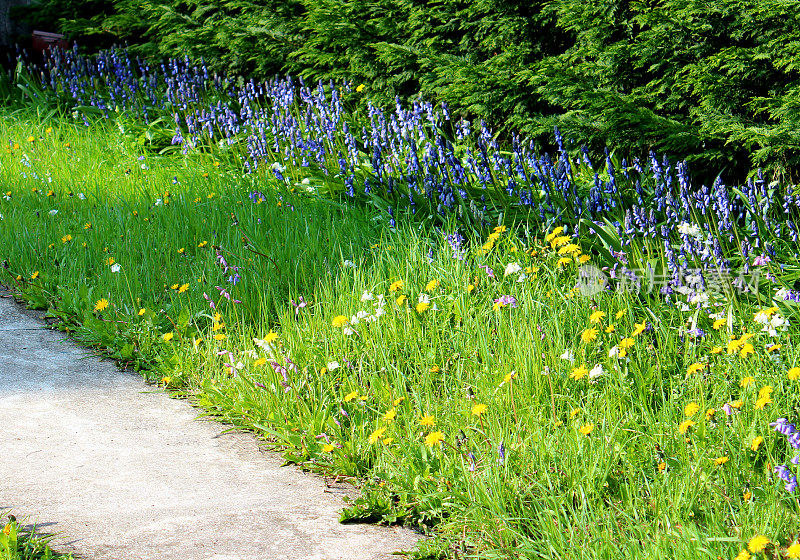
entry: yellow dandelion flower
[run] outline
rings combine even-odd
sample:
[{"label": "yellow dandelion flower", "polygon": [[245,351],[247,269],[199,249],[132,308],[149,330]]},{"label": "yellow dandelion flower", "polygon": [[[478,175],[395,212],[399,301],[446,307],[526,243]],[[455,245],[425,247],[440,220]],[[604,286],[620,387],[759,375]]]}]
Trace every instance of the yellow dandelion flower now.
[{"label": "yellow dandelion flower", "polygon": [[440,370],[439,366],[435,365],[429,368],[429,372],[432,373],[436,373],[440,372]]},{"label": "yellow dandelion flower", "polygon": [[164,342],[168,342],[172,340],[174,338],[174,334],[173,332],[169,332],[162,335],[162,338]]},{"label": "yellow dandelion flower", "polygon": [[426,436],[424,441],[425,445],[429,447],[433,447],[438,444],[444,441],[444,435],[441,431],[437,431],[431,433]]},{"label": "yellow dandelion flower", "polygon": [[740,387],[746,388],[747,387],[751,385],[755,381],[754,377],[750,376],[746,376],[740,380]]},{"label": "yellow dandelion flower", "polygon": [[366,86],[363,84],[359,84],[356,88],[356,92],[359,93],[364,90]]},{"label": "yellow dandelion flower", "polygon": [[789,380],[797,380],[800,376],[800,367],[794,367],[790,369],[789,369],[787,373],[787,376]]},{"label": "yellow dandelion flower", "polygon": [[383,436],[387,428],[385,426],[375,430],[369,437],[368,440],[369,444],[374,444],[378,442]]},{"label": "yellow dandelion flower", "polygon": [[183,293],[189,290],[189,285],[190,284],[186,283],[182,285],[181,285],[178,290],[179,293]]},{"label": "yellow dandelion flower", "polygon": [[622,339],[619,344],[619,347],[625,349],[630,349],[635,343],[635,339],[630,337],[625,337],[627,338]]},{"label": "yellow dandelion flower", "polygon": [[705,413],[706,418],[709,419],[713,418],[716,413],[716,409],[714,408],[709,408]]},{"label": "yellow dandelion flower", "polygon": [[661,461],[662,462],[659,462],[657,466],[659,473],[663,473],[666,469],[667,466],[665,462]]},{"label": "yellow dandelion flower", "polygon": [[773,403],[773,402],[770,396],[765,396],[767,397],[759,397],[755,404],[755,409],[760,410],[764,409],[765,408],[767,404],[769,404]]},{"label": "yellow dandelion flower", "polygon": [[426,415],[421,418],[419,422],[421,426],[426,427],[431,427],[436,424],[435,423],[435,417],[431,415]]},{"label": "yellow dandelion flower", "polygon": [[762,535],[757,535],[751,539],[748,543],[748,550],[753,553],[763,552],[766,547],[770,542],[766,536]]},{"label": "yellow dandelion flower", "polygon": [[758,397],[759,399],[766,398],[770,397],[773,391],[773,387],[768,385],[763,387],[759,390]]},{"label": "yellow dandelion flower", "polygon": [[335,446],[331,444],[328,443],[323,445],[322,450],[323,453],[332,453],[335,448]]},{"label": "yellow dandelion flower", "polygon": [[580,264],[584,264],[590,260],[592,258],[588,255],[584,254],[578,257],[578,259],[577,259]]},{"label": "yellow dandelion flower", "polygon": [[615,319],[618,320],[623,317],[626,311],[623,309],[619,310],[618,310],[615,315]]},{"label": "yellow dandelion flower", "polygon": [[568,257],[562,257],[556,263],[558,267],[564,266],[572,262],[572,259]]},{"label": "yellow dandelion flower", "polygon": [[687,375],[691,375],[695,373],[704,369],[705,368],[705,364],[697,362],[692,364],[687,368]]},{"label": "yellow dandelion flower", "polygon": [[114,258],[110,256],[105,260],[105,264],[108,266],[110,266],[114,264],[115,262]]},{"label": "yellow dandelion flower", "polygon": [[494,228],[493,227],[493,232],[498,234],[503,233],[506,231],[507,231],[507,227],[504,225],[500,225]]},{"label": "yellow dandelion flower", "polygon": [[140,308],[137,315],[142,316],[146,313],[146,308]]},{"label": "yellow dandelion flower", "polygon": [[724,347],[720,346],[716,346],[712,348],[710,352],[712,354],[720,354],[724,349]]},{"label": "yellow dandelion flower", "polygon": [[597,310],[592,313],[589,318],[590,322],[590,323],[597,324],[595,323],[600,323],[602,320],[606,315],[606,313],[600,310]]},{"label": "yellow dandelion flower", "polygon": [[765,349],[768,351],[766,352],[771,353],[776,352],[780,350],[783,346],[780,344],[773,344]]},{"label": "yellow dandelion flower", "polygon": [[739,554],[733,559],[736,560],[750,560],[751,556],[747,551],[748,550],[743,550],[739,552]]},{"label": "yellow dandelion flower", "polygon": [[749,343],[745,343],[742,347],[740,353],[740,357],[744,358],[754,353],[754,347],[753,345]]},{"label": "yellow dandelion flower", "polygon": [[422,314],[424,312],[430,307],[430,303],[428,302],[418,302],[420,303],[416,304],[415,308],[418,314]]},{"label": "yellow dandelion flower", "polygon": [[108,300],[104,298],[103,298],[99,300],[98,300],[95,305],[94,307],[94,311],[99,312],[101,312],[108,308],[109,304]]},{"label": "yellow dandelion flower", "polygon": [[359,397],[359,392],[356,390],[347,394],[344,398],[344,402],[349,402]]},{"label": "yellow dandelion flower", "polygon": [[587,436],[593,431],[594,427],[595,427],[593,423],[589,423],[584,425],[579,428],[579,431],[582,435]]},{"label": "yellow dandelion flower", "polygon": [[741,400],[736,400],[738,401],[733,401],[729,403],[728,403],[730,407],[736,409],[740,409],[743,405],[743,401]]},{"label": "yellow dandelion flower", "polygon": [[405,282],[401,279],[394,282],[390,285],[389,290],[392,294],[393,293],[399,290],[403,287],[404,283]]},{"label": "yellow dandelion flower", "polygon": [[715,320],[712,326],[714,330],[720,330],[722,326],[726,324],[726,319],[724,319],[720,318],[720,319]]},{"label": "yellow dandelion flower", "polygon": [[681,435],[684,435],[691,427],[695,425],[695,422],[691,420],[685,420],[679,424],[678,430]]},{"label": "yellow dandelion flower", "polygon": [[470,293],[475,290],[475,285],[471,284],[467,286],[467,292]]},{"label": "yellow dandelion flower", "polygon": [[471,412],[472,415],[480,417],[481,416],[488,410],[488,406],[487,405],[482,403],[478,403],[472,407]]},{"label": "yellow dandelion flower", "polygon": [[646,327],[646,322],[644,321],[641,323],[635,323],[634,326],[634,330],[630,336],[635,337],[644,332],[644,331]]},{"label": "yellow dandelion flower", "polygon": [[434,279],[427,283],[425,287],[425,291],[427,292],[431,292],[437,288],[440,284],[439,280]]},{"label": "yellow dandelion flower", "polygon": [[254,363],[255,366],[262,366],[266,364],[267,363],[267,359],[263,357],[262,357],[255,360]]},{"label": "yellow dandelion flower", "polygon": [[691,417],[699,411],[700,409],[699,405],[695,402],[691,402],[686,405],[684,409],[684,413],[687,418]]},{"label": "yellow dandelion flower", "polygon": [[789,546],[786,550],[787,558],[794,560],[800,559],[800,543],[795,542]]},{"label": "yellow dandelion flower", "polygon": [[407,299],[405,295],[400,295],[396,300],[396,304],[399,306],[403,306]]},{"label": "yellow dandelion flower", "polygon": [[170,287],[173,290],[177,290],[180,286],[177,282]]},{"label": "yellow dandelion flower", "polygon": [[345,326],[349,321],[347,317],[343,315],[338,315],[333,319],[332,324],[335,328],[341,328]]},{"label": "yellow dandelion flower", "polygon": [[585,365],[582,364],[571,371],[569,377],[573,379],[578,380],[582,379],[588,375],[588,370]]},{"label": "yellow dandelion flower", "polygon": [[714,462],[715,466],[720,466],[728,462],[730,457],[726,456],[722,456],[715,459]]},{"label": "yellow dandelion flower", "polygon": [[570,419],[572,419],[576,416],[581,412],[581,409],[579,408],[574,408],[570,413]]},{"label": "yellow dandelion flower", "polygon": [[278,338],[278,334],[271,330],[264,336],[263,340],[265,343],[270,344],[274,343]]},{"label": "yellow dandelion flower", "polygon": [[222,333],[221,333],[214,335],[214,337],[213,338],[218,341],[221,341],[226,339],[227,338],[226,334]]},{"label": "yellow dandelion flower", "polygon": [[608,334],[615,332],[615,325],[611,324],[604,329],[604,332]]},{"label": "yellow dandelion flower", "polygon": [[384,414],[382,418],[386,421],[389,422],[393,421],[396,417],[396,408],[393,407]]},{"label": "yellow dandelion flower", "polygon": [[591,329],[586,329],[582,332],[581,337],[582,342],[589,343],[593,341],[597,338],[598,330],[595,328],[589,328]]},{"label": "yellow dandelion flower", "polygon": [[761,436],[756,436],[752,441],[750,445],[750,449],[753,451],[757,451],[762,443],[764,442],[764,438]]}]

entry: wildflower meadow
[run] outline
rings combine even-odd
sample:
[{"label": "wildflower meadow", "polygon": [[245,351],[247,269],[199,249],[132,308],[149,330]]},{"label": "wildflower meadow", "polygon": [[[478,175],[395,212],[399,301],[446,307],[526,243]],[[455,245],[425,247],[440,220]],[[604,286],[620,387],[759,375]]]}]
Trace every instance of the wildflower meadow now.
[{"label": "wildflower meadow", "polygon": [[187,59],[153,63],[116,49],[90,57],[71,51],[52,51],[42,63],[22,58],[0,86],[5,102],[0,128],[0,281],[79,340],[237,427],[255,432],[302,468],[355,483],[361,494],[342,511],[342,520],[411,525],[429,535],[412,553],[414,558],[683,559],[800,558],[799,409],[800,188],[754,171],[747,181],[729,186],[722,173],[710,184],[694,183],[689,165],[662,155],[608,152],[599,162],[554,129],[552,154],[517,134],[496,135],[486,124],[451,115],[446,105],[417,100],[388,111],[363,102],[364,84],[221,78]]}]

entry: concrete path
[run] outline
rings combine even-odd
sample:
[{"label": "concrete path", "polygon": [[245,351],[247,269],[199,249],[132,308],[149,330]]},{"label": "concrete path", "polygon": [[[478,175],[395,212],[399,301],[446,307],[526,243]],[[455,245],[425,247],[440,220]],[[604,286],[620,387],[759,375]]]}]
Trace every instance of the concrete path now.
[{"label": "concrete path", "polygon": [[248,434],[221,434],[225,425],[196,418],[199,412],[184,401],[172,399],[144,383],[139,376],[119,371],[112,362],[101,362],[57,332],[46,330],[35,315],[0,297],[0,512],[7,510],[49,532],[59,533],[54,547],[90,560],[156,560],[389,559],[394,551],[412,548],[418,536],[411,531],[364,525],[341,525],[337,521],[346,487],[327,488],[323,480],[292,467],[280,467],[280,457],[260,450],[254,437]]}]

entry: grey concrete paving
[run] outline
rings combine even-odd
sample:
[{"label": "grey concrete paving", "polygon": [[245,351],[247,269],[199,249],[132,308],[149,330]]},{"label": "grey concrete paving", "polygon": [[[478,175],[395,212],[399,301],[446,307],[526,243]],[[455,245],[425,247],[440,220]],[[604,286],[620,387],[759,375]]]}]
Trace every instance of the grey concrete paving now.
[{"label": "grey concrete paving", "polygon": [[407,530],[361,525],[340,525],[337,520],[346,488],[327,488],[323,480],[292,467],[281,467],[278,455],[260,451],[256,440],[249,434],[220,434],[226,426],[197,418],[199,411],[150,387],[134,374],[120,372],[111,362],[101,362],[57,332],[46,330],[35,316],[2,297],[0,309],[0,511],[11,509],[15,515],[58,535],[55,546],[90,560],[161,560],[372,559],[395,558],[393,551],[412,548],[418,536]]}]

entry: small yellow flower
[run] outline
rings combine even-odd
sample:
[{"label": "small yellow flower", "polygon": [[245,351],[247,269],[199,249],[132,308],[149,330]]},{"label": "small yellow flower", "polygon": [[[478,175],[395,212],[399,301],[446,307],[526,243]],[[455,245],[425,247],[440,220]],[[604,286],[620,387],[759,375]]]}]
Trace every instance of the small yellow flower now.
[{"label": "small yellow flower", "polygon": [[394,407],[389,410],[383,415],[383,420],[389,422],[393,421],[396,417],[396,407],[395,409]]},{"label": "small yellow flower", "polygon": [[751,539],[748,543],[748,548],[750,552],[754,553],[763,552],[766,547],[770,542],[766,536],[762,535],[757,535]]},{"label": "small yellow flower", "polygon": [[278,334],[270,330],[267,334],[263,339],[264,343],[270,344],[274,343],[278,338]]},{"label": "small yellow flower", "polygon": [[597,338],[598,330],[595,328],[589,328],[591,329],[586,329],[582,332],[581,337],[582,342],[589,343],[593,341]]},{"label": "small yellow flower", "polygon": [[719,319],[715,320],[712,326],[714,330],[720,330],[722,326],[726,324],[726,319]]},{"label": "small yellow flower", "polygon": [[267,359],[263,357],[259,358],[254,361],[254,366],[262,366],[266,364],[267,363]]},{"label": "small yellow flower", "polygon": [[389,292],[393,293],[399,290],[403,287],[404,283],[402,279],[394,282],[390,285]]},{"label": "small yellow flower", "polygon": [[684,435],[689,429],[690,428],[695,425],[695,422],[691,420],[686,420],[682,422],[681,422],[678,428],[680,434]]},{"label": "small yellow flower", "polygon": [[712,348],[710,352],[712,354],[720,354],[724,349],[724,347],[720,346],[716,346]]},{"label": "small yellow flower", "polygon": [[91,229],[92,228],[92,224],[87,222],[87,223],[84,224],[84,229],[87,230]]},{"label": "small yellow flower", "polygon": [[429,368],[429,372],[432,373],[436,373],[440,372],[440,370],[439,366],[435,365]]},{"label": "small yellow flower", "polygon": [[770,397],[773,391],[773,387],[768,385],[763,387],[759,390],[758,397],[759,399],[768,398]]},{"label": "small yellow flower", "polygon": [[751,556],[747,551],[748,550],[743,550],[739,552],[739,554],[733,559],[736,560],[750,560]]},{"label": "small yellow flower", "polygon": [[740,387],[741,387],[745,388],[749,386],[755,381],[754,377],[750,376],[746,376],[740,380]]},{"label": "small yellow flower", "polygon": [[167,385],[172,381],[171,377],[167,376],[164,376],[160,381],[162,384]]},{"label": "small yellow flower", "polygon": [[568,257],[563,257],[558,260],[556,264],[560,267],[568,264],[573,261]]},{"label": "small yellow flower", "polygon": [[221,333],[214,335],[214,337],[213,338],[218,341],[221,341],[226,339],[227,338],[226,334],[222,333]]},{"label": "small yellow flower", "polygon": [[138,316],[142,316],[146,313],[146,309],[144,308],[140,308],[138,312]]},{"label": "small yellow flower", "polygon": [[600,310],[598,310],[593,312],[590,316],[590,323],[597,324],[595,323],[600,323],[602,320],[606,315],[606,313]]},{"label": "small yellow flower", "polygon": [[438,280],[434,279],[427,283],[425,287],[425,291],[427,292],[431,292],[437,288],[440,284]]},{"label": "small yellow flower", "polygon": [[183,293],[189,290],[189,285],[190,284],[186,283],[182,285],[181,285],[178,290],[179,293]]},{"label": "small yellow flower", "polygon": [[403,306],[407,299],[405,295],[400,295],[396,300],[396,304],[399,306]]},{"label": "small yellow flower", "polygon": [[335,446],[331,444],[324,444],[322,448],[322,452],[325,453],[332,453],[335,448]]},{"label": "small yellow flower", "polygon": [[345,326],[349,321],[347,317],[343,315],[338,315],[333,319],[332,324],[333,326],[337,328],[341,328]]},{"label": "small yellow flower", "polygon": [[604,329],[604,332],[608,334],[615,332],[615,325],[611,324]]},{"label": "small yellow flower", "polygon": [[767,404],[771,404],[773,402],[770,396],[765,396],[767,397],[759,397],[755,404],[755,409],[760,410],[764,409]]},{"label": "small yellow flower", "polygon": [[692,364],[687,368],[687,375],[691,375],[695,373],[704,369],[705,368],[705,364],[697,362]]},{"label": "small yellow flower", "polygon": [[661,461],[662,462],[659,462],[657,466],[659,473],[663,473],[666,469],[667,466],[665,462]]},{"label": "small yellow flower", "polygon": [[646,322],[644,321],[641,323],[635,323],[634,326],[634,330],[630,336],[635,337],[644,332],[644,331],[646,327]]},{"label": "small yellow flower", "polygon": [[435,417],[431,415],[424,415],[420,420],[420,425],[424,427],[432,427],[435,423]]},{"label": "small yellow flower", "polygon": [[344,397],[344,401],[346,402],[350,402],[350,401],[355,399],[359,397],[359,392],[356,390],[349,393]]},{"label": "small yellow flower", "polygon": [[467,286],[467,292],[470,293],[475,290],[475,285],[471,284]]},{"label": "small yellow flower", "polygon": [[698,412],[700,408],[698,404],[694,402],[691,402],[686,405],[684,409],[684,413],[687,418],[691,417]]},{"label": "small yellow flower", "polygon": [[[170,287],[170,289],[175,290],[177,290],[180,286],[177,282]],[[113,262],[113,259],[112,260]]]},{"label": "small yellow flower", "polygon": [[594,428],[594,424],[592,423],[588,423],[579,428],[579,431],[582,435],[587,436],[592,432]]},{"label": "small yellow flower", "polygon": [[105,260],[105,264],[108,266],[110,266],[114,264],[115,262],[114,258],[110,256]]},{"label": "small yellow flower", "polygon": [[744,358],[754,353],[754,347],[753,345],[749,343],[745,343],[742,347],[740,353],[740,357]]},{"label": "small yellow flower", "polygon": [[569,377],[573,379],[578,380],[582,379],[588,375],[588,370],[584,364],[582,364],[571,371]]},{"label": "small yellow flower", "polygon": [[498,234],[503,233],[506,231],[507,231],[507,227],[505,225],[501,225],[494,228],[493,227],[493,232]]},{"label": "small yellow flower", "polygon": [[710,419],[713,418],[716,413],[716,409],[714,408],[709,408],[705,413],[706,419]]},{"label": "small yellow flower", "polygon": [[482,403],[481,403],[474,405],[471,410],[471,414],[479,417],[483,415],[488,409],[487,405]]},{"label": "small yellow flower", "polygon": [[786,550],[787,558],[795,560],[800,558],[800,543],[795,542],[789,546]]},{"label": "small yellow flower", "polygon": [[768,353],[778,352],[782,347],[782,345],[780,344],[773,344],[771,345],[766,348]]},{"label": "small yellow flower", "polygon": [[733,401],[729,403],[728,402],[729,406],[735,409],[740,409],[743,405],[743,401],[741,400],[736,400],[738,401]]},{"label": "small yellow flower", "polygon": [[366,86],[363,84],[361,84],[356,87],[356,92],[359,93],[364,90]]},{"label": "small yellow flower", "polygon": [[615,319],[618,320],[624,316],[626,310],[622,309],[618,311],[617,311],[615,315]]},{"label": "small yellow flower", "polygon": [[104,298],[102,298],[96,302],[94,309],[97,312],[101,312],[108,308],[109,304],[108,300]]},{"label": "small yellow flower", "polygon": [[177,254],[184,254],[185,252],[185,248],[181,247],[183,248],[179,248],[177,252],[179,253]]},{"label": "small yellow flower", "polygon": [[162,335],[162,338],[164,342],[168,342],[172,340],[174,336],[174,334],[173,332],[169,332]]},{"label": "small yellow flower", "polygon": [[428,302],[419,302],[415,307],[418,314],[422,314],[424,312],[430,307],[430,303]]},{"label": "small yellow flower", "polygon": [[797,380],[800,376],[800,367],[794,367],[790,369],[789,369],[787,373],[787,376],[789,380]]},{"label": "small yellow flower", "polygon": [[714,462],[715,466],[720,466],[728,462],[730,457],[726,456],[722,456],[715,459]]},{"label": "small yellow flower", "polygon": [[581,412],[581,409],[579,408],[574,408],[570,413],[570,419],[572,419],[576,416]]},{"label": "small yellow flower", "polygon": [[424,442],[427,447],[432,447],[444,441],[444,435],[441,431],[437,431],[431,433],[426,436]]},{"label": "small yellow flower", "polygon": [[752,441],[750,445],[750,449],[753,451],[757,451],[760,446],[764,441],[764,438],[761,436],[756,436]]},{"label": "small yellow flower", "polygon": [[375,430],[369,437],[367,441],[371,444],[375,444],[382,438],[385,431],[388,428],[384,426]]},{"label": "small yellow flower", "polygon": [[630,349],[635,343],[635,339],[630,337],[625,337],[627,338],[622,339],[619,344],[619,347],[625,349]]},{"label": "small yellow flower", "polygon": [[578,257],[578,261],[580,264],[584,264],[590,260],[592,258],[588,255],[584,254]]}]

